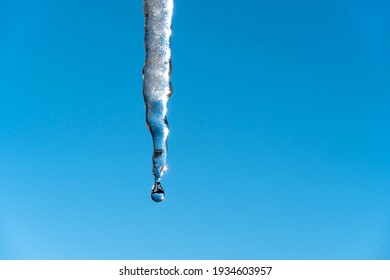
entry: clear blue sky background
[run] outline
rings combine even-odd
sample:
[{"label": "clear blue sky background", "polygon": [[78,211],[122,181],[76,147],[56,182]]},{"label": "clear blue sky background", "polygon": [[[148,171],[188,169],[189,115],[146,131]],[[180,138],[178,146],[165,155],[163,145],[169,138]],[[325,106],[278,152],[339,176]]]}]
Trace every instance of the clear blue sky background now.
[{"label": "clear blue sky background", "polygon": [[172,44],[174,93],[169,103],[169,171],[162,180],[167,196],[165,203],[157,204],[150,200],[152,140],[145,124],[141,73],[144,59],[142,1],[43,0],[27,1],[0,0],[0,259],[390,259],[390,241],[390,1],[369,0],[285,1],[235,1],[223,0],[175,1]]}]

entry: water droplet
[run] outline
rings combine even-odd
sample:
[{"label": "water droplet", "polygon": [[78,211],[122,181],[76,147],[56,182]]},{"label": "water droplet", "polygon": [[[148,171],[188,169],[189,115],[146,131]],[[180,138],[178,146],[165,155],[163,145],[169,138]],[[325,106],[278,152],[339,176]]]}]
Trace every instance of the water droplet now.
[{"label": "water droplet", "polygon": [[165,198],[165,193],[160,183],[161,182],[156,182],[153,186],[151,193],[151,197],[153,201],[158,202],[162,202]]}]

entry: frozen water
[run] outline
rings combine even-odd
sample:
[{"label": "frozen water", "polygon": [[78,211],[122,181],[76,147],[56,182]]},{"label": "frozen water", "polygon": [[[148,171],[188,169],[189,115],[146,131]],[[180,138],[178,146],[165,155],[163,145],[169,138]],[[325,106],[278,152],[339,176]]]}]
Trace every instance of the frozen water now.
[{"label": "frozen water", "polygon": [[[167,169],[167,165],[166,161],[167,155],[167,139],[169,132],[167,117],[167,103],[172,93],[172,88],[170,80],[171,70],[171,52],[170,45],[173,4],[173,0],[144,0],[145,32],[145,43],[146,57],[143,72],[143,93],[146,109],[146,122],[152,136],[154,149],[152,160],[153,166],[153,173],[155,180],[155,185],[161,181],[161,178]],[[163,195],[160,201],[164,199]]]}]

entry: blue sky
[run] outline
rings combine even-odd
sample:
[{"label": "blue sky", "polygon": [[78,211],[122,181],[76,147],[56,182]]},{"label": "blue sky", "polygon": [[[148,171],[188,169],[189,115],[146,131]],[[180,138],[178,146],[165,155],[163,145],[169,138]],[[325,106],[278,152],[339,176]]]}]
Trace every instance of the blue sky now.
[{"label": "blue sky", "polygon": [[0,0],[0,259],[390,259],[390,131],[389,127],[390,81],[390,5],[388,1],[221,1],[176,1],[173,20],[172,52],[174,93],[170,100],[168,117],[171,130],[169,138],[168,171],[162,181],[167,196],[165,202],[157,204],[149,200],[153,177],[151,171],[152,140],[145,124],[141,74],[144,60],[142,1],[41,0],[17,1]]}]

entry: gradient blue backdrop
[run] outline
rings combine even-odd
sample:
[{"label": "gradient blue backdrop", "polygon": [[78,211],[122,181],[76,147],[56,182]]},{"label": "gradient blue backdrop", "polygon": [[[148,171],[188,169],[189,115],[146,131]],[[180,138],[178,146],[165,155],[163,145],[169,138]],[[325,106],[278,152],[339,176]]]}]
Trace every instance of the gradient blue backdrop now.
[{"label": "gradient blue backdrop", "polygon": [[286,1],[232,1],[222,0],[176,1],[173,22],[173,95],[169,103],[169,171],[163,179],[167,195],[165,203],[155,204],[149,199],[153,178],[151,172],[152,141],[145,124],[141,73],[144,59],[142,1],[42,0],[0,0],[0,259],[390,259],[390,51],[390,2],[370,0]]}]

